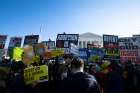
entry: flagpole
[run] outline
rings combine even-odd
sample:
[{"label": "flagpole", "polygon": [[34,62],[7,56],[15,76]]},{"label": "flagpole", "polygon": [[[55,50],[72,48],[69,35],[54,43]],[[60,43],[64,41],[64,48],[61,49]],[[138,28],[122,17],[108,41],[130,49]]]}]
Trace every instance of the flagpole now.
[{"label": "flagpole", "polygon": [[41,34],[42,30],[42,25],[41,23],[40,28],[39,35],[40,41],[41,43],[42,38]]}]

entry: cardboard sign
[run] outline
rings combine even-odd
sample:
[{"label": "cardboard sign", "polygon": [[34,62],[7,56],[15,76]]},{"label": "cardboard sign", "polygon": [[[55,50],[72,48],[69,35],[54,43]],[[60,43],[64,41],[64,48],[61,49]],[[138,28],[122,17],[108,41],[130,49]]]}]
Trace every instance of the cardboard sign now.
[{"label": "cardboard sign", "polygon": [[33,45],[37,44],[39,39],[39,35],[28,35],[26,36],[25,37],[24,42],[24,46],[27,45]]},{"label": "cardboard sign", "polygon": [[33,63],[33,58],[35,55],[34,54],[33,47],[28,45],[24,47],[23,61],[25,65],[26,63],[26,65],[29,64]]},{"label": "cardboard sign", "polygon": [[24,69],[24,80],[26,84],[30,84],[35,81],[39,82],[48,81],[48,67],[46,65],[42,65],[42,66],[31,67]]},{"label": "cardboard sign", "polygon": [[7,37],[6,35],[0,35],[0,49],[4,49]]},{"label": "cardboard sign", "polygon": [[59,48],[70,48],[70,44],[72,43],[76,45],[78,44],[79,35],[77,34],[58,34],[57,36],[56,43],[56,47]]},{"label": "cardboard sign", "polygon": [[22,60],[23,50],[22,48],[16,47],[13,49],[13,59],[17,61],[21,61]]}]

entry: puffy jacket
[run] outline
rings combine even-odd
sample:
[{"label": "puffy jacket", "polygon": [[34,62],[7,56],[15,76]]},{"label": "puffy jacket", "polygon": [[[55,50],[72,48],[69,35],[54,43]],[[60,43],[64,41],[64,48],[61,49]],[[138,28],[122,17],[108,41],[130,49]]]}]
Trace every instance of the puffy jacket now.
[{"label": "puffy jacket", "polygon": [[60,93],[99,93],[99,89],[96,81],[94,77],[95,76],[90,75],[86,73],[85,73],[80,72],[76,73],[72,75],[71,76],[66,78],[66,80],[65,78],[61,88]]}]

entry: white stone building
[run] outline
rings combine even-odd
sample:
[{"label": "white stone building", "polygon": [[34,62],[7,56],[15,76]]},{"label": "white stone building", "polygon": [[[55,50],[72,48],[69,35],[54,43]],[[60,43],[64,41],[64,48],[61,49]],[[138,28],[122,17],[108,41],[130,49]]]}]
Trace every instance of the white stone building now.
[{"label": "white stone building", "polygon": [[79,34],[79,39],[78,44],[79,48],[87,48],[87,44],[94,44],[96,46],[102,47],[103,45],[103,40],[102,36],[88,32],[80,35]]}]

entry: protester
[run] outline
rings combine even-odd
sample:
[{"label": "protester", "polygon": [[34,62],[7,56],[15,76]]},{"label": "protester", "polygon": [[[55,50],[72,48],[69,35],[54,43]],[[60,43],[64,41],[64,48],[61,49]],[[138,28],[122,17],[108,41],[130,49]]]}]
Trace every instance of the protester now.
[{"label": "protester", "polygon": [[53,66],[52,70],[53,80],[53,87],[52,85],[53,89],[53,92],[56,93],[58,92],[59,88],[59,87],[61,84],[63,79],[67,77],[67,66],[65,64],[65,60],[64,62],[63,58],[56,58],[56,60],[54,61],[56,61],[54,65]]},{"label": "protester", "polygon": [[84,62],[80,59],[73,59],[71,63],[71,69],[72,75],[67,77],[68,78],[64,79],[62,86],[60,90],[60,93],[99,93],[99,90],[98,85],[94,77],[95,76],[92,76],[86,73],[84,73]]},{"label": "protester", "polygon": [[120,72],[120,68],[118,63],[116,62],[114,62],[112,61],[109,67],[110,69],[110,71],[107,75],[108,86],[107,89],[106,93],[124,93],[123,79],[121,73]]},{"label": "protester", "polygon": [[113,64],[109,62],[104,62],[101,66],[101,70],[102,74],[99,74],[101,75],[97,77],[98,82],[99,80],[100,88],[100,92],[103,93],[124,93],[123,82],[123,80],[119,72],[116,71],[118,70],[114,68],[114,64]]},{"label": "protester", "polygon": [[8,93],[8,88],[6,83],[6,79],[7,75],[6,71],[2,69],[0,69],[0,93]]},{"label": "protester", "polygon": [[29,67],[44,65],[45,63],[48,67],[48,74],[49,79],[50,80],[41,82],[35,81],[34,81],[30,84],[25,84],[23,71],[25,67],[25,66],[22,61],[18,61],[13,60],[11,66],[5,64],[6,63],[8,63],[8,59],[7,62],[4,62],[5,66],[9,66],[6,69],[8,72],[8,68],[10,68],[11,68],[10,72],[8,73],[4,72],[0,72],[0,93],[140,93],[140,66],[139,64],[135,64],[132,62],[128,62],[121,64],[118,62],[112,60],[100,62],[100,64],[96,63],[87,64],[77,57],[73,57],[73,55],[69,54],[70,55],[65,55],[62,57],[59,56],[52,59],[46,59],[44,62],[44,58],[39,60],[44,63],[38,64],[37,64],[33,62],[33,64],[29,64]]},{"label": "protester", "polygon": [[125,77],[124,77],[125,91],[127,93],[136,93],[136,89],[137,91],[136,87],[138,80],[137,82],[137,77],[135,68],[133,64],[129,61],[130,62],[126,62],[124,71]]},{"label": "protester", "polygon": [[14,72],[14,77],[12,81],[11,80],[11,84],[9,84],[10,88],[9,86],[10,89],[10,93],[25,93],[25,88],[24,75],[23,77],[24,73],[23,75],[24,64],[20,61],[18,62],[16,62],[12,68],[12,69]]},{"label": "protester", "polygon": [[137,69],[136,75],[137,73],[137,82],[136,89],[136,93],[140,93],[140,67],[137,67],[136,71]]}]

